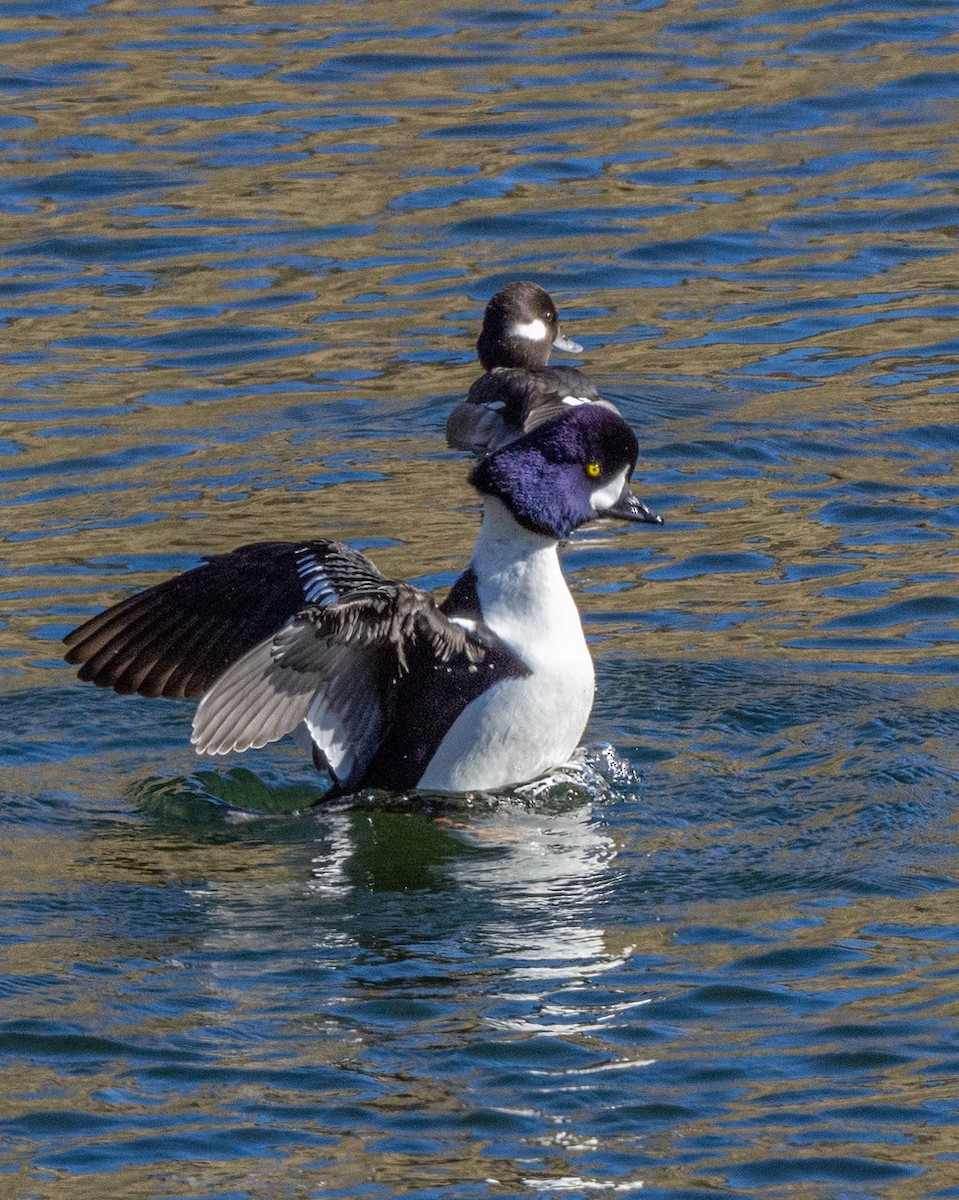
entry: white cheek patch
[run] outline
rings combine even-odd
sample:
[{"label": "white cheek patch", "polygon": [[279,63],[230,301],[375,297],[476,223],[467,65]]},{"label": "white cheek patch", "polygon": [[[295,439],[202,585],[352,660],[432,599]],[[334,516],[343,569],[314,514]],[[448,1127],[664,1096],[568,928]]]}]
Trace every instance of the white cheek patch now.
[{"label": "white cheek patch", "polygon": [[581,397],[570,395],[562,397],[561,404],[569,406],[576,406],[586,404],[591,402],[590,397]]},{"label": "white cheek patch", "polygon": [[543,341],[549,339],[549,334],[545,324],[542,320],[536,319],[527,323],[518,323],[513,326],[510,332],[512,337],[525,339],[533,341]]},{"label": "white cheek patch", "polygon": [[625,468],[608,482],[593,492],[590,497],[590,502],[595,511],[600,513],[612,506],[620,497],[626,482],[627,472]]}]

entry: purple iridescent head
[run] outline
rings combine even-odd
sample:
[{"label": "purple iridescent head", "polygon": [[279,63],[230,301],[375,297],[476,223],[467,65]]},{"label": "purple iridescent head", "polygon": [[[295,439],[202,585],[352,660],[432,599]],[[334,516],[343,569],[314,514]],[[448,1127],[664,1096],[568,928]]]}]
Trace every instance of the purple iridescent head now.
[{"label": "purple iridescent head", "polygon": [[661,524],[661,519],[633,496],[628,482],[636,461],[639,446],[633,433],[617,413],[596,404],[579,404],[484,458],[474,469],[469,480],[482,495],[496,497],[505,504],[519,524],[536,533],[558,539],[568,536],[572,530],[599,517],[611,517],[630,521]]}]

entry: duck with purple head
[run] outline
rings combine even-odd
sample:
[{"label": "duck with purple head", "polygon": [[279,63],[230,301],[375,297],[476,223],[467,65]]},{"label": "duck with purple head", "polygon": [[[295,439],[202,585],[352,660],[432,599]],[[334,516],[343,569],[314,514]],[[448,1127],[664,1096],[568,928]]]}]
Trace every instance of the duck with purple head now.
[{"label": "duck with purple head", "polygon": [[334,779],[330,796],[369,787],[457,792],[501,789],[535,779],[568,759],[583,733],[593,700],[594,672],[577,609],[560,570],[557,544],[579,526],[599,518],[661,523],[629,490],[638,447],[633,433],[616,413],[593,403],[567,409],[480,460],[469,477],[485,508],[471,560],[442,603],[414,585],[385,578],[367,557],[340,543],[324,541],[256,543],[209,559],[201,566],[119,602],[67,635],[67,661],[80,666],[79,678],[126,693],[200,699],[191,736],[198,752],[212,755],[261,747],[305,724],[313,740],[314,758]]}]

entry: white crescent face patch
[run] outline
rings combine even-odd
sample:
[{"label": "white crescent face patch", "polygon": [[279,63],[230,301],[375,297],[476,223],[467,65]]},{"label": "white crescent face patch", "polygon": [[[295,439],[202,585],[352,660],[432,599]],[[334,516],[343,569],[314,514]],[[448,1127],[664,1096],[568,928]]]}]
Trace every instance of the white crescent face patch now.
[{"label": "white crescent face patch", "polygon": [[608,482],[591,493],[590,502],[595,511],[600,513],[609,508],[618,500],[623,491],[628,471],[624,468]]},{"label": "white crescent face patch", "polygon": [[548,340],[549,333],[545,324],[542,320],[537,318],[527,323],[516,323],[509,332],[512,337],[536,341]]}]

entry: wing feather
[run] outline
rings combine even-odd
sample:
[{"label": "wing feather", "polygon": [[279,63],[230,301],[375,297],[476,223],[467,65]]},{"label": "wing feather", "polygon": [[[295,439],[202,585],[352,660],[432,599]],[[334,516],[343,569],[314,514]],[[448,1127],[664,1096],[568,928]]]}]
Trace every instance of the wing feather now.
[{"label": "wing feather", "polygon": [[425,655],[427,661],[445,663],[457,657],[476,663],[486,653],[484,645],[468,631],[438,609],[431,595],[408,584],[383,579],[374,587],[360,588],[323,607],[309,606],[232,666],[205,695],[195,717],[192,740],[199,752],[214,754],[259,747],[290,732],[303,720],[335,777],[343,786],[359,780],[377,750],[392,712],[398,680],[408,669],[413,655]]},{"label": "wing feather", "polygon": [[364,555],[340,543],[317,541],[301,543],[255,543],[209,559],[202,565],[124,600],[96,615],[66,636],[66,660],[79,667],[79,678],[121,691],[178,698],[200,698],[228,667],[277,630],[307,604],[327,604],[356,587],[376,586],[385,578]]},{"label": "wing feather", "polygon": [[265,746],[306,722],[316,744],[341,784],[358,781],[380,746],[394,710],[398,683],[414,661],[426,667],[458,660],[475,664],[487,653],[483,640],[439,609],[431,594],[404,582],[388,580],[364,555],[340,543],[317,541],[305,543],[257,543],[208,559],[203,565],[122,601],[83,624],[66,637],[67,661],[78,665],[80,677],[120,691],[182,698],[201,697],[191,739],[199,752],[217,755]]},{"label": "wing feather", "polygon": [[496,367],[474,382],[470,388],[466,401],[454,409],[447,422],[447,440],[452,447],[485,455],[567,410],[571,404],[594,402],[616,411],[615,406],[601,398],[593,382],[581,371],[573,367],[558,366],[533,369],[515,367]]},{"label": "wing feather", "polygon": [[148,696],[159,696],[166,688],[177,690],[177,672],[192,671],[198,658],[202,656],[215,625],[215,620],[211,615],[204,618],[198,617],[190,621],[179,633],[179,653],[184,661],[179,663],[164,660],[161,656],[143,655],[126,672],[124,678],[129,691]]},{"label": "wing feather", "polygon": [[306,716],[316,688],[316,681],[299,673],[277,669],[273,658],[271,640],[266,640],[233,665],[205,695],[195,715],[191,740],[199,753],[221,754],[261,747],[293,731]]}]

